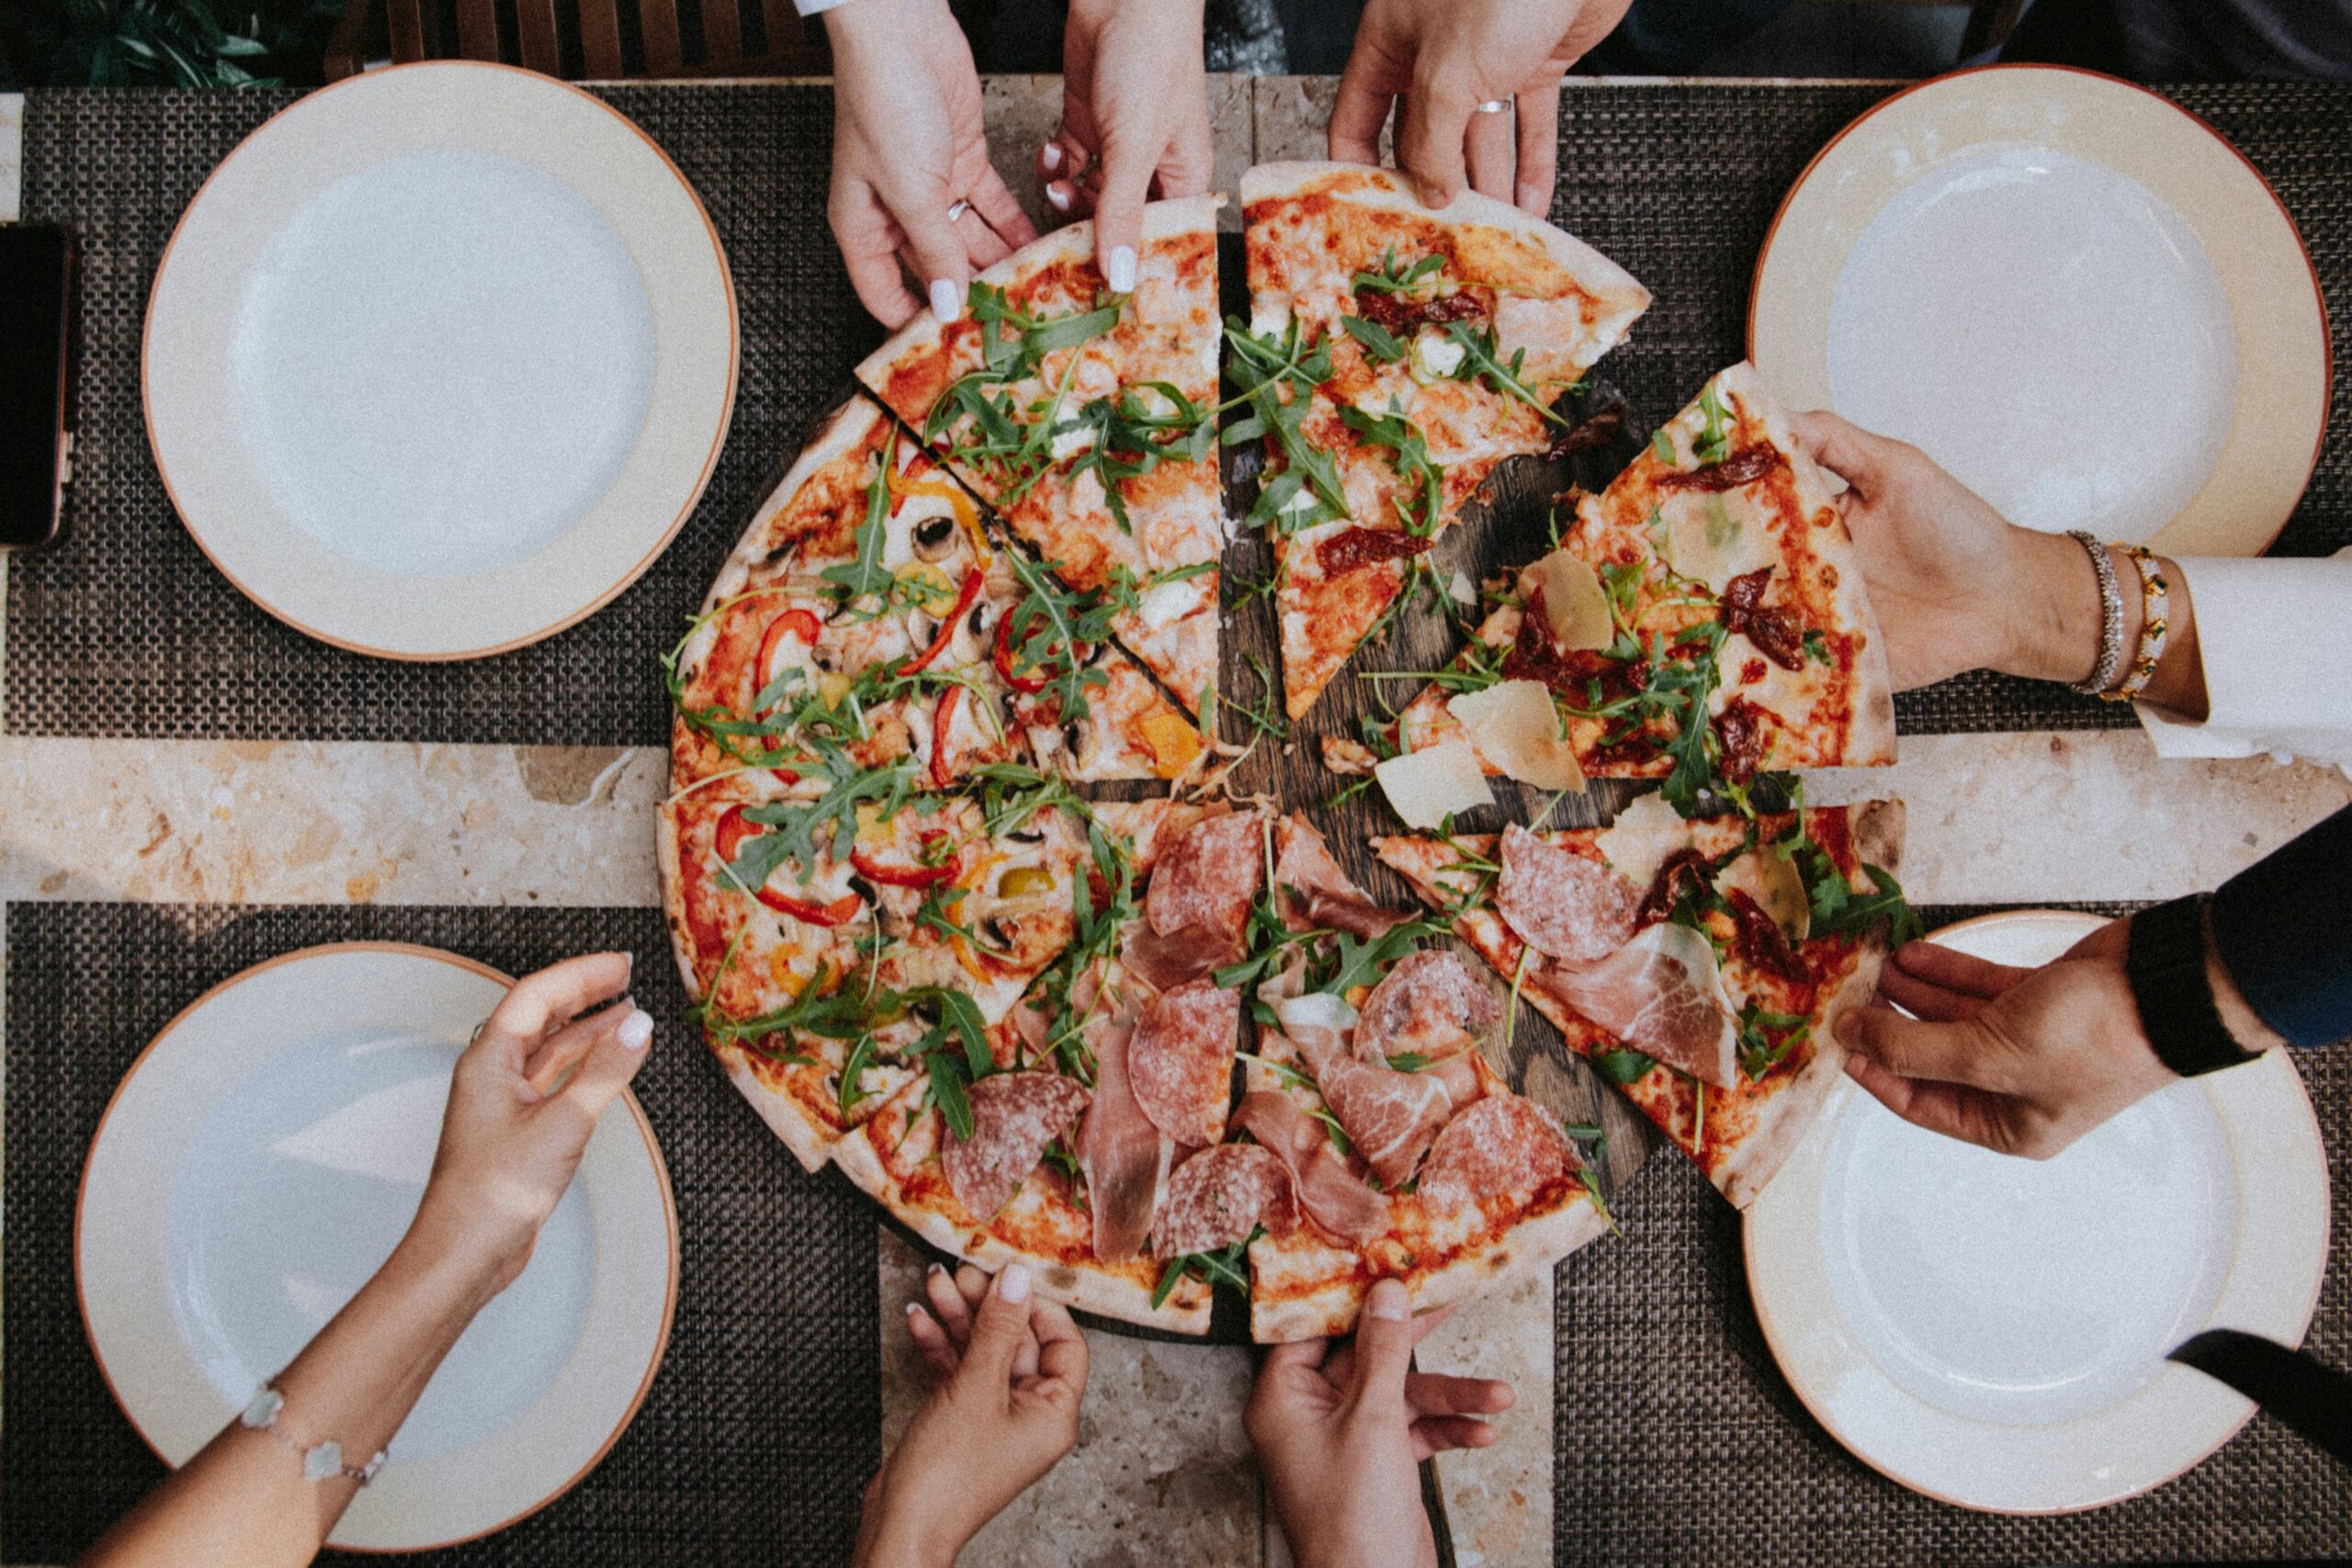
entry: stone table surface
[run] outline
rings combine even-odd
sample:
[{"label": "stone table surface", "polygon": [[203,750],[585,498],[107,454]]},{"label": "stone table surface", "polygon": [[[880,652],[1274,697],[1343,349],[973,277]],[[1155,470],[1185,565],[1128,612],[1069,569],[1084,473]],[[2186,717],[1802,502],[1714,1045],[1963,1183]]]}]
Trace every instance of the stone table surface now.
[{"label": "stone table surface", "polygon": [[[651,824],[668,766],[660,750],[388,743],[175,742],[18,738],[0,713],[0,902],[48,899],[219,903],[547,904],[655,906],[660,898]],[[2352,799],[2352,783],[2335,770],[2263,760],[2163,763],[2138,730],[1905,737],[1896,768],[1814,777],[1811,795],[1821,804],[1889,794],[1909,802],[1905,884],[1915,903],[1956,904],[2158,899],[2210,886]],[[1093,1370],[1079,1450],[974,1542],[965,1568],[1123,1568],[1126,1564],[1251,1565],[1287,1562],[1240,1426],[1251,1366],[1243,1348],[1152,1343],[1092,1331]],[[1422,1347],[1425,1367],[1507,1378],[1519,1393],[1492,1449],[1447,1456],[1439,1468],[1463,1564],[1548,1563],[1553,1533],[1553,1281],[1467,1305]],[[1320,155],[1330,79],[1212,77],[1219,188],[1254,160]],[[902,1314],[920,1283],[921,1260],[886,1229],[876,1285],[886,1437],[901,1430],[926,1387]],[[985,84],[991,151],[1023,201],[1046,220],[1029,155],[1058,118],[1058,78],[1005,76]],[[0,220],[16,214],[21,99],[0,95]]]}]

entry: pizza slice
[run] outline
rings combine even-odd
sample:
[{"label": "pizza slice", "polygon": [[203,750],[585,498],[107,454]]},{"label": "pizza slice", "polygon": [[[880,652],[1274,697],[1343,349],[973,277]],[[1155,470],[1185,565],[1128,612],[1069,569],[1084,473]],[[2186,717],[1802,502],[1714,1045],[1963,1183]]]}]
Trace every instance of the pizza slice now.
[{"label": "pizza slice", "polygon": [[1274,546],[1286,711],[1297,719],[1391,610],[1443,529],[1504,458],[1544,451],[1567,428],[1550,405],[1621,338],[1649,302],[1649,293],[1613,263],[1577,239],[1511,207],[1466,190],[1444,209],[1424,209],[1396,172],[1339,164],[1291,163],[1257,165],[1243,177],[1251,321],[1228,325],[1228,375],[1251,412],[1225,439],[1265,441],[1269,465],[1251,519],[1265,525]]},{"label": "pizza slice", "polygon": [[1894,802],[1687,822],[1654,794],[1643,796],[1609,829],[1532,832],[1514,824],[1499,834],[1374,839],[1374,852],[1452,919],[1453,929],[1690,1158],[1734,1205],[1747,1207],[1802,1139],[1843,1066],[1835,1029],[1840,1015],[1871,998],[1885,953],[1917,928],[1892,873],[1899,858],[1904,807]]},{"label": "pizza slice", "polygon": [[983,272],[971,288],[967,314],[946,324],[923,312],[858,367],[856,375],[968,484],[1070,589],[1103,599],[1115,635],[1193,712],[1215,691],[1218,664],[1218,562],[1227,536],[1216,446],[1218,323],[1215,215],[1222,197],[1204,197],[1147,205],[1136,288],[1114,296],[1095,266],[1091,222],[1071,223]]},{"label": "pizza slice", "polygon": [[[1467,746],[1479,771],[1554,787],[1577,787],[1584,776],[1664,778],[1668,800],[1688,816],[1710,795],[1736,803],[1759,771],[1893,763],[1896,754],[1891,675],[1837,497],[1843,487],[1800,450],[1752,369],[1743,363],[1719,373],[1600,495],[1580,495],[1555,548],[1521,572],[1453,666],[1364,745],[1326,740],[1326,762],[1343,771],[1382,770],[1412,780],[1436,764],[1397,769],[1388,758]],[[1432,826],[1438,813],[1398,801],[1412,826]]]},{"label": "pizza slice", "polygon": [[1027,763],[1077,780],[1187,777],[1205,750],[1195,726],[1107,638],[1112,610],[1094,596],[1072,592],[1013,550],[992,547],[975,502],[874,405],[857,399],[839,412],[793,466],[739,544],[671,662],[673,782],[682,786],[739,766],[792,766],[821,736],[869,767],[911,757],[925,788],[946,789],[990,763]]},{"label": "pizza slice", "polygon": [[707,1042],[730,1077],[808,1169],[821,1166],[846,1133],[911,1077],[944,1022],[967,1016],[979,1027],[998,1022],[1073,938],[1078,891],[1092,874],[1095,846],[1114,841],[1129,858],[1153,854],[1162,819],[1186,809],[1164,800],[1084,806],[1047,781],[953,796],[918,794],[911,759],[868,771],[840,753],[788,781],[764,769],[718,775],[676,795],[662,809],[659,844],[673,949]]}]

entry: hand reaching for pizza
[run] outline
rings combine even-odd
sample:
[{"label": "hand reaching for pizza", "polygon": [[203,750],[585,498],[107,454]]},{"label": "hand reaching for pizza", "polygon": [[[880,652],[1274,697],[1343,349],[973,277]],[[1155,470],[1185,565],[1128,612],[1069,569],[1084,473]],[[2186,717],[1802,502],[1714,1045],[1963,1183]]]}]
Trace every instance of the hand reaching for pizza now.
[{"label": "hand reaching for pizza", "polygon": [[825,13],[833,60],[836,115],[829,218],[855,291],[868,310],[893,330],[910,319],[923,304],[905,284],[900,268],[923,281],[931,308],[944,321],[962,313],[971,271],[993,264],[1037,234],[989,161],[983,125],[980,88],[968,45],[944,0],[854,0]]},{"label": "hand reaching for pizza", "polygon": [[[1329,131],[1329,156],[1340,161],[1377,164],[1379,139],[1396,98],[1405,102],[1395,144],[1397,164],[1414,177],[1428,206],[1444,206],[1464,185],[1542,217],[1550,208],[1555,183],[1561,81],[1568,66],[1609,34],[1627,9],[1631,0],[1369,0],[1340,83]],[[1516,108],[1513,116],[1479,107],[1508,102]]]},{"label": "hand reaching for pizza", "polygon": [[1075,1444],[1088,1367],[1086,1342],[1064,1308],[1033,1295],[1028,1269],[1012,1263],[993,1280],[968,1263],[953,1274],[934,1267],[926,1282],[927,1305],[909,1303],[909,1325],[919,1351],[935,1376],[931,1395],[866,1489],[855,1557],[857,1567],[948,1564],[976,1532],[1057,1462]]},{"label": "hand reaching for pizza", "polygon": [[1285,1536],[1301,1568],[1420,1568],[1436,1563],[1434,1542],[1421,1500],[1418,1463],[1438,1452],[1490,1444],[1495,1435],[1482,1416],[1508,1409],[1513,1398],[1508,1383],[1412,1371],[1413,1348],[1447,1314],[1442,1311],[1413,1317],[1403,1284],[1385,1279],[1371,1291],[1352,1342],[1313,1340],[1278,1346],[1268,1353],[1246,1412],[1246,1425],[1272,1492]]},{"label": "hand reaching for pizza", "polygon": [[1207,190],[1213,158],[1203,49],[1203,0],[1071,0],[1065,30],[1065,95],[1061,128],[1039,151],[1035,164],[1049,203],[1065,217],[1094,216],[1097,264],[1111,289],[1123,293],[1134,288],[1141,241],[1141,213],[1148,197],[1174,199]]},{"label": "hand reaching for pizza", "polygon": [[493,1293],[519,1274],[533,1250],[539,1229],[562,1196],[605,1109],[642,1067],[654,1028],[650,1015],[626,1002],[606,1006],[627,987],[632,966],[628,953],[608,953],[575,957],[526,976],[509,990],[456,1065],[433,1168],[411,1233],[419,1245],[429,1243],[487,1277]]}]

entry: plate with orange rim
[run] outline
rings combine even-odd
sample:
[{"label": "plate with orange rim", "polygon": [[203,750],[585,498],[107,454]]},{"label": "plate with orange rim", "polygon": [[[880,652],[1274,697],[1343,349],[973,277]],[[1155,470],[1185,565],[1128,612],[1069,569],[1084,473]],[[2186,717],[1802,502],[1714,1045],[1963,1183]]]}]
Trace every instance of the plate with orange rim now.
[{"label": "plate with orange rim", "polygon": [[[1959,1506],[2013,1515],[2093,1509],[2146,1491],[2188,1470],[2223,1445],[2254,1412],[2251,1402],[2208,1376],[2163,1359],[2168,1350],[2205,1327],[2234,1327],[2299,1345],[2315,1309],[2326,1257],[2330,1198],[2317,1123],[2289,1050],[2276,1050],[2244,1066],[2175,1084],[2140,1101],[2045,1162],[1998,1155],[1912,1127],[1848,1080],[1743,1223],[1748,1284],[1768,1345],[1807,1410],[1856,1457],[1905,1486]],[[2083,912],[2018,910],[1956,923],[1930,939],[1996,962],[2033,966],[2055,958],[2103,921]]]},{"label": "plate with orange rim", "polygon": [[[169,1023],[134,1063],[100,1121],[84,1172],[76,1215],[75,1269],[84,1323],[103,1377],[134,1428],[167,1465],[187,1461],[284,1366],[380,1266],[413,1214],[433,1159],[453,1063],[512,982],[457,954],[397,943],[355,943],[300,950],[247,970],[205,993]],[[594,1466],[634,1417],[665,1351],[678,1287],[678,1229],[665,1164],[641,1108],[625,1092],[598,1121],[575,1179],[544,1227],[527,1267],[466,1329],[388,1447],[386,1463],[335,1525],[329,1545],[361,1551],[426,1551],[497,1530],[554,1501]]]},{"label": "plate with orange rim", "polygon": [[735,298],[724,249],[695,193],[666,154],[631,121],[587,93],[537,73],[480,62],[438,62],[370,72],[302,97],[254,131],[206,180],[165,247],[151,292],[141,357],[149,444],[169,497],[197,543],[239,591],[300,632],[355,651],[407,660],[477,658],[542,639],[591,614],[640,576],[673,538],[707,484],[729,421],[739,366]]},{"label": "plate with orange rim", "polygon": [[1980,67],[1933,79],[1874,105],[1824,148],[1785,197],[1757,261],[1748,322],[1748,355],[1786,407],[1834,409],[1861,425],[1918,445],[2013,521],[2045,529],[2076,528],[2177,554],[2256,556],[2275,541],[2308,484],[2329,412],[2331,342],[2319,283],[2294,223],[2259,172],[2211,126],[2146,88],[2077,69],[2020,65]]}]

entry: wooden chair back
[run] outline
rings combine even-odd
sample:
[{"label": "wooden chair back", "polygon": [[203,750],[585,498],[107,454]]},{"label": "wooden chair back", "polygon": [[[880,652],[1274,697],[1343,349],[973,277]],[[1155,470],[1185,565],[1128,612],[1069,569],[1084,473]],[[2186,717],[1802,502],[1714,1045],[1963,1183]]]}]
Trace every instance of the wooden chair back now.
[{"label": "wooden chair back", "polygon": [[597,80],[823,74],[831,71],[821,28],[804,25],[790,0],[353,0],[327,57],[327,74],[333,80],[360,68],[373,45],[397,63],[442,59],[500,61],[568,79]]}]

